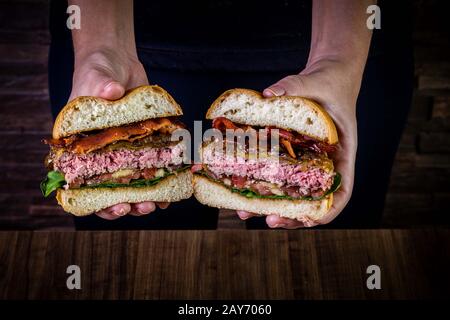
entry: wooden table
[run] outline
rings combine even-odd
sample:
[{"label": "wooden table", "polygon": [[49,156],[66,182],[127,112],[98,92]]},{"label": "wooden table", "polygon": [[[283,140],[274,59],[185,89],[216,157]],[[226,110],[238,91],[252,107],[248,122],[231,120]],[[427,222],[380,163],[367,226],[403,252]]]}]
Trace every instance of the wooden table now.
[{"label": "wooden table", "polygon": [[[0,298],[17,299],[237,299],[371,299],[436,298],[449,297],[450,245],[449,229],[435,229],[387,230],[311,230],[289,231],[256,231],[234,230],[208,231],[74,232],[0,232]],[[368,290],[366,286],[366,268],[374,263],[381,268],[381,290]],[[74,264],[81,268],[81,290],[70,290],[66,288],[67,266]]]}]

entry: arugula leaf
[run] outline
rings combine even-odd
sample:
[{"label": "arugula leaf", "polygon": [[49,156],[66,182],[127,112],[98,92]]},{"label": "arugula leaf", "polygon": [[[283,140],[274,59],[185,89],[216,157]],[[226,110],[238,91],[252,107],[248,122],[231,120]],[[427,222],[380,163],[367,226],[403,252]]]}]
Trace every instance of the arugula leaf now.
[{"label": "arugula leaf", "polygon": [[49,173],[48,171],[46,178],[40,183],[40,187],[41,191],[44,196],[44,197],[48,197],[52,192],[59,188],[63,187],[66,183],[64,176],[61,172],[55,171],[50,171]]},{"label": "arugula leaf", "polygon": [[170,172],[166,171],[164,175],[160,177],[158,177],[151,179],[138,179],[130,181],[130,183],[123,183],[105,182],[93,185],[88,185],[80,187],[83,188],[105,188],[128,187],[144,187],[156,185],[158,183],[163,179],[167,177],[175,174],[190,168],[190,167],[191,166],[187,165],[185,166],[180,168],[172,172]]},{"label": "arugula leaf", "polygon": [[335,192],[340,188],[342,180],[342,177],[340,173],[336,172],[333,183],[331,187],[324,195],[325,196]]},{"label": "arugula leaf", "polygon": [[202,171],[197,173],[199,173],[223,185],[228,188],[233,192],[238,193],[242,196],[249,198],[257,198],[276,199],[299,200],[320,200],[324,198],[328,195],[338,190],[341,184],[341,175],[338,173],[335,175],[333,183],[331,187],[325,194],[320,197],[315,197],[309,196],[299,197],[297,198],[286,195],[261,195],[254,191],[249,189],[245,189],[231,188],[223,183],[222,181],[211,178],[208,174]]},{"label": "arugula leaf", "polygon": [[[87,188],[105,188],[128,187],[143,187],[156,185],[158,183],[163,179],[169,176],[181,172],[191,167],[188,165],[180,168],[173,172],[165,172],[165,175],[163,176],[151,179],[139,179],[133,180],[127,184],[122,183],[106,182],[101,183],[97,184],[84,186],[80,187],[80,189]],[[45,197],[49,196],[55,190],[64,186],[66,182],[62,173],[55,171],[50,171],[47,175],[46,179],[40,183],[40,187],[42,192]]]},{"label": "arugula leaf", "polygon": [[128,184],[122,183],[106,182],[93,185],[88,185],[80,187],[80,189],[87,188],[107,188],[128,187],[140,187],[151,186],[156,184],[161,180],[172,174],[173,173],[168,173],[170,174],[165,174],[164,176],[146,180],[147,179],[139,179],[133,180],[129,183]]}]

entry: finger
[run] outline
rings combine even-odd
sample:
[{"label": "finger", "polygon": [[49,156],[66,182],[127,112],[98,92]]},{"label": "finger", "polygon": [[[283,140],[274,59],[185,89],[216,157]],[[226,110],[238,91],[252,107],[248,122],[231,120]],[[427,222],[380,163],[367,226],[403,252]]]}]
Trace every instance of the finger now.
[{"label": "finger", "polygon": [[111,81],[107,82],[100,90],[101,90],[98,95],[100,97],[109,100],[115,100],[119,99],[123,96],[125,92],[125,88],[119,82],[111,80]]},{"label": "finger", "polygon": [[348,183],[344,182],[342,186],[333,194],[332,205],[330,209],[326,215],[322,218],[317,221],[320,224],[327,224],[334,220],[341,212],[345,207],[350,200],[353,186],[352,181]]},{"label": "finger", "polygon": [[276,97],[281,96],[285,94],[285,92],[284,88],[277,84],[271,86],[270,87],[263,90],[263,96],[266,97]]},{"label": "finger", "polygon": [[156,202],[156,205],[161,209],[167,209],[170,204],[170,202]]},{"label": "finger", "polygon": [[156,207],[154,202],[140,202],[142,203],[138,203],[132,204],[132,209],[131,207],[130,215],[136,216],[140,216],[148,214],[154,211],[155,211]]},{"label": "finger", "polygon": [[[329,211],[322,219],[318,220],[318,223],[323,224],[329,223],[337,217],[345,207],[350,200],[353,188],[354,178],[354,173],[355,153],[347,150],[356,150],[356,146],[350,146],[346,145],[345,148],[339,147],[339,149],[335,152],[334,157],[335,171],[340,173],[342,177],[341,187],[337,191],[333,193],[332,205]],[[342,144],[350,144],[346,141],[343,141]]]},{"label": "finger", "polygon": [[248,220],[246,219],[253,217],[258,215],[250,212],[239,210],[236,211],[236,212],[240,219],[244,220]]},{"label": "finger", "polygon": [[117,215],[114,215],[106,209],[96,212],[95,214],[101,218],[105,219],[106,220],[115,220],[121,217]]},{"label": "finger", "polygon": [[125,87],[121,83],[115,79],[109,74],[102,70],[96,70],[94,69],[87,73],[80,74],[77,78],[82,78],[82,83],[79,79],[74,83],[70,98],[69,99],[71,100],[79,96],[94,96],[109,100],[116,100],[120,98],[124,95],[125,91]]},{"label": "finger", "polygon": [[346,168],[341,168],[337,167],[336,171],[340,173],[343,177],[341,186],[337,191],[332,194],[332,205],[330,209],[325,216],[317,221],[320,224],[327,224],[334,220],[341,212],[345,207],[349,201],[351,197],[353,186],[353,172],[345,169]]},{"label": "finger", "polygon": [[266,217],[266,221],[267,225],[271,228],[277,228],[294,229],[301,228],[305,225],[301,222],[293,219],[283,218],[276,215],[270,215]]},{"label": "finger", "polygon": [[320,101],[320,88],[317,88],[316,82],[311,79],[310,76],[302,75],[291,75],[282,79],[276,83],[267,88],[263,92],[263,97],[270,97],[287,95],[288,96],[300,96],[310,98],[314,100]]},{"label": "finger", "polygon": [[280,96],[287,95],[303,95],[303,91],[304,85],[299,75],[290,75],[280,80],[276,83],[267,88],[263,92],[263,96],[268,97]]},{"label": "finger", "polygon": [[106,209],[96,212],[96,215],[104,219],[109,220],[114,220],[123,216],[130,212],[131,206],[127,203],[122,203],[110,207]]}]

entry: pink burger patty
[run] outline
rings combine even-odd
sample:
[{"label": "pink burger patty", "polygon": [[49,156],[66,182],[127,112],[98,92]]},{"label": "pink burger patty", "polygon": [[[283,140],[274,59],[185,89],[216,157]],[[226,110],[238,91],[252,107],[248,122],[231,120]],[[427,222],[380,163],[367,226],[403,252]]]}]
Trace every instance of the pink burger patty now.
[{"label": "pink burger patty", "polygon": [[183,144],[176,144],[178,145],[159,148],[145,148],[137,150],[123,149],[119,149],[106,152],[95,152],[84,154],[77,154],[68,152],[64,152],[61,156],[54,160],[54,169],[63,173],[68,184],[79,178],[83,179],[102,174],[115,172],[122,169],[138,169],[140,170],[148,168],[169,168],[173,166],[181,165],[183,161]]},{"label": "pink burger patty", "polygon": [[[320,195],[329,190],[333,183],[335,173],[331,171],[327,171],[320,167],[310,167],[306,169],[300,164],[290,163],[279,161],[275,161],[272,159],[248,159],[233,157],[226,157],[222,154],[218,154],[206,151],[203,155],[207,170],[214,178],[221,180],[227,177],[245,177],[247,181],[263,181],[275,184],[282,189],[290,188],[290,193],[295,187],[295,194],[301,196]],[[252,183],[247,185],[254,185]]]}]

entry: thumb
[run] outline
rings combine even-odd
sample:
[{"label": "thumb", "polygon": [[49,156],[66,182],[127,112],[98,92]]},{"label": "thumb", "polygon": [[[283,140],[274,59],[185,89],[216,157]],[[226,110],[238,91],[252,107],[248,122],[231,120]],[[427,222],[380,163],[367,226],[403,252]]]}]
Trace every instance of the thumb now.
[{"label": "thumb", "polygon": [[277,83],[263,90],[263,96],[266,97],[274,97],[283,96],[286,92],[284,88],[280,85]]},{"label": "thumb", "polygon": [[109,79],[98,86],[97,90],[99,91],[94,93],[94,95],[101,98],[109,100],[115,100],[119,99],[124,96],[125,90],[125,89],[123,85],[116,81],[111,79]]},{"label": "thumb", "polygon": [[110,75],[102,71],[96,70],[90,70],[89,74],[83,73],[80,75],[74,77],[71,95],[69,101],[79,96],[93,96],[98,97],[109,100],[115,100],[120,98],[124,95],[125,91],[125,87],[120,82],[116,80]]},{"label": "thumb", "polygon": [[307,76],[299,75],[291,75],[282,79],[274,84],[263,90],[263,96],[268,98],[269,97],[288,95],[289,96],[303,96],[305,97],[314,96],[309,84]]}]

